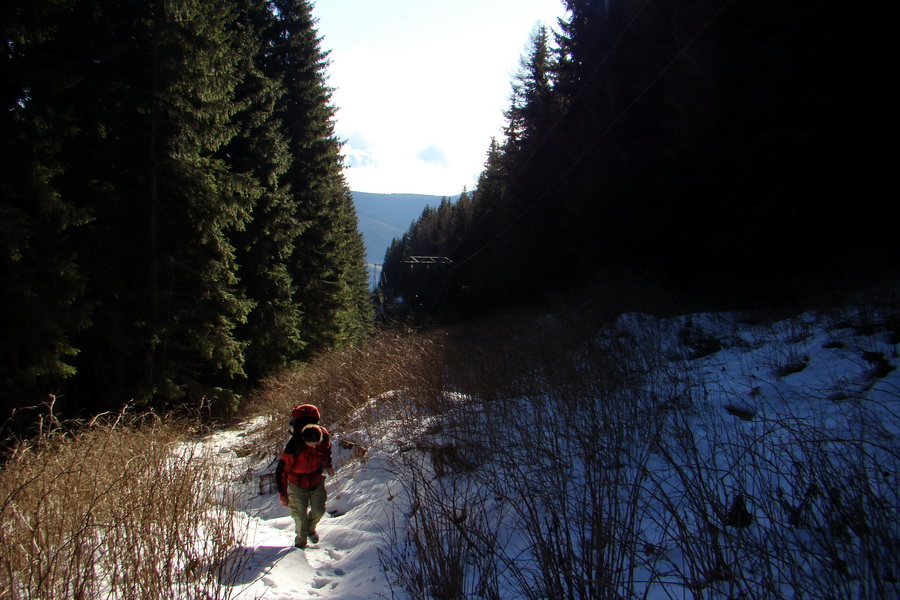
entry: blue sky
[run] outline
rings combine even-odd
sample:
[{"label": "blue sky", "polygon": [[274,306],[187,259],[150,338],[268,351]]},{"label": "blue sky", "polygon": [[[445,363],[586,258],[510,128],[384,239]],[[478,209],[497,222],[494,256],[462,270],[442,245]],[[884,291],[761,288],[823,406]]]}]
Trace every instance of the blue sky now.
[{"label": "blue sky", "polygon": [[557,18],[565,15],[561,0],[317,0],[313,10],[323,49],[331,51],[328,84],[335,89],[332,102],[338,107],[336,134],[345,141],[348,183],[354,191],[381,193],[411,193],[450,196],[472,187],[482,169],[491,137],[500,136],[504,111],[509,105],[510,82],[528,43],[530,33],[539,22],[555,27]]}]

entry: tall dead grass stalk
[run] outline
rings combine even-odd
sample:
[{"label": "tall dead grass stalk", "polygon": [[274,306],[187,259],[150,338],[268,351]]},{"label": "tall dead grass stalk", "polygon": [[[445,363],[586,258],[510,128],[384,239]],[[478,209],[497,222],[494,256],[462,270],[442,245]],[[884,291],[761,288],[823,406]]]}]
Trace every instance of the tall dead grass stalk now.
[{"label": "tall dead grass stalk", "polygon": [[149,415],[109,414],[89,422],[62,423],[55,419],[51,408],[43,418],[39,436],[15,444],[5,458],[0,475],[0,599],[64,600],[113,597],[124,600],[143,600],[173,598],[227,598],[230,594],[227,580],[229,551],[240,542],[212,457],[203,454],[187,440],[190,424]]}]

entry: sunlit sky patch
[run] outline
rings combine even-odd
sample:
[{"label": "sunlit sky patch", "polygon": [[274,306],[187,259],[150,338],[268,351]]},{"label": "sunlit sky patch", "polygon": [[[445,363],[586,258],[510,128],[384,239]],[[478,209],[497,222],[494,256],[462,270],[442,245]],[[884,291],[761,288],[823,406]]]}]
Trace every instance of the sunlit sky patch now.
[{"label": "sunlit sky patch", "polygon": [[352,190],[377,193],[409,193],[451,196],[473,186],[484,164],[491,137],[501,135],[504,110],[509,106],[510,82],[527,47],[529,35],[539,22],[556,28],[556,19],[564,15],[562,0],[455,0],[451,3],[426,0],[318,0],[313,11],[324,50],[331,50],[327,84],[334,88],[333,101],[337,108],[336,134],[346,142],[344,149],[347,179]]}]

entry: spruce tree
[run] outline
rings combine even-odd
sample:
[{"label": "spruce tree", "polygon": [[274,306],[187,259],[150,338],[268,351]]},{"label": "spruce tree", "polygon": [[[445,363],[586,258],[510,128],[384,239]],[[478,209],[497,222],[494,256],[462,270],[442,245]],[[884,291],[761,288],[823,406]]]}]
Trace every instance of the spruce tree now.
[{"label": "spruce tree", "polygon": [[[108,395],[123,394],[140,401],[159,402],[185,397],[233,399],[233,393],[296,359],[304,344],[299,337],[299,309],[294,300],[295,286],[285,268],[300,229],[295,205],[281,180],[290,162],[279,121],[273,115],[276,100],[282,93],[280,80],[269,79],[260,71],[267,47],[264,37],[274,17],[263,0],[241,0],[233,2],[140,4],[102,16],[98,35],[113,56],[100,62],[112,62],[123,69],[105,80],[112,93],[100,96],[108,103],[101,111],[112,133],[89,162],[109,166],[103,174],[105,185],[93,195],[107,224],[93,232],[103,247],[116,247],[127,260],[110,260],[98,252],[94,257],[99,299],[96,318],[105,325],[88,335],[92,350],[83,367],[86,389],[106,388]],[[125,65],[114,56],[130,57]]]},{"label": "spruce tree", "polygon": [[302,309],[295,300],[296,287],[286,261],[295,251],[297,240],[304,227],[298,218],[297,206],[283,177],[292,162],[279,120],[275,116],[275,105],[284,95],[283,80],[266,76],[262,70],[270,58],[271,46],[264,42],[276,18],[265,0],[240,0],[239,5],[243,18],[237,25],[246,53],[242,63],[244,75],[236,93],[245,108],[235,116],[241,128],[222,153],[236,171],[252,174],[260,188],[252,213],[252,217],[245,230],[236,232],[234,239],[237,250],[240,284],[253,304],[246,323],[238,328],[238,338],[247,342],[245,371],[252,382],[273,374],[299,360],[306,344],[302,337]]},{"label": "spruce tree", "polygon": [[505,113],[507,123],[504,129],[505,137],[504,149],[510,160],[519,161],[519,167],[523,170],[532,162],[540,164],[533,155],[540,147],[552,129],[557,116],[556,112],[552,76],[554,69],[550,45],[550,32],[546,26],[539,24],[531,34],[528,47],[525,54],[520,58],[520,71],[515,75],[512,85],[511,104]]},{"label": "spruce tree", "polygon": [[151,25],[157,43],[153,69],[153,112],[150,116],[151,148],[149,185],[150,219],[149,281],[151,341],[148,351],[148,364],[156,391],[161,397],[184,397],[228,400],[235,378],[242,376],[245,344],[234,337],[234,328],[245,320],[252,304],[239,290],[232,234],[246,227],[259,188],[249,173],[236,173],[218,153],[239,131],[235,116],[242,107],[235,95],[241,76],[240,42],[231,26],[236,13],[233,1],[216,0],[200,3],[189,0],[172,0],[156,4]]},{"label": "spruce tree", "polygon": [[288,259],[288,269],[296,288],[296,300],[303,314],[303,338],[308,344],[304,352],[308,356],[356,341],[371,328],[372,310],[368,297],[364,249],[351,196],[342,172],[341,145],[334,132],[334,108],[331,103],[331,91],[325,84],[327,53],[321,49],[312,14],[312,4],[303,0],[273,0],[272,7],[277,20],[270,29],[267,41],[271,50],[266,57],[265,72],[268,77],[282,81],[284,94],[276,103],[275,115],[280,121],[292,162],[283,178],[296,205],[298,217],[305,227],[297,241],[294,253]]},{"label": "spruce tree", "polygon": [[67,51],[71,41],[63,25],[72,13],[71,2],[57,1],[36,4],[15,0],[5,3],[0,16],[4,50],[0,56],[0,218],[0,307],[4,331],[0,341],[0,418],[5,419],[14,407],[33,406],[47,399],[47,393],[60,391],[63,381],[75,374],[74,359],[79,350],[73,336],[88,324],[89,308],[84,297],[84,282],[79,257],[71,240],[90,218],[88,212],[59,193],[59,181],[68,167],[61,153],[65,141],[77,135],[77,125],[69,97],[79,78],[75,56]]},{"label": "spruce tree", "polygon": [[532,33],[527,50],[521,61],[521,68],[514,81],[512,103],[506,114],[508,122],[504,147],[504,159],[509,163],[510,179],[504,203],[510,213],[511,228],[506,243],[518,249],[527,268],[518,269],[511,273],[508,284],[515,295],[538,291],[542,286],[554,286],[572,274],[565,267],[571,263],[562,256],[569,253],[567,239],[573,223],[583,218],[582,214],[563,201],[556,184],[568,165],[562,158],[567,154],[555,129],[561,114],[553,76],[556,67],[550,42],[550,31],[542,24]]},{"label": "spruce tree", "polygon": [[236,95],[246,52],[236,34],[234,3],[226,0],[199,3],[185,0],[121,4],[112,0],[99,0],[85,8],[83,27],[90,33],[84,46],[92,53],[83,71],[89,74],[79,95],[93,102],[83,110],[84,134],[68,152],[75,169],[66,182],[68,193],[88,203],[96,218],[78,244],[88,258],[90,294],[94,306],[93,325],[83,336],[84,354],[80,361],[76,394],[111,404],[129,401],[152,404],[233,400],[231,389],[243,376],[243,344],[233,333],[252,305],[239,286],[232,236],[246,225],[260,188],[250,173],[240,171],[221,153],[241,128],[235,116],[248,104]]},{"label": "spruce tree", "polygon": [[507,273],[502,264],[509,253],[489,250],[512,226],[512,213],[508,208],[511,173],[516,167],[505,153],[505,144],[492,138],[488,151],[484,169],[479,176],[473,195],[475,214],[472,233],[464,238],[460,250],[465,252],[466,263],[461,277],[463,289],[467,290],[463,297],[487,306],[496,306],[502,303],[508,286]]}]

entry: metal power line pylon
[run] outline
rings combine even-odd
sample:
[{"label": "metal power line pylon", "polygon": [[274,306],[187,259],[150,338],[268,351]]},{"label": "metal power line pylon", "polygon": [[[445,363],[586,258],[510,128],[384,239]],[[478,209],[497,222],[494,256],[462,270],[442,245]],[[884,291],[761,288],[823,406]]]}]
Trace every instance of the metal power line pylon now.
[{"label": "metal power line pylon", "polygon": [[410,256],[400,261],[403,263],[410,264],[423,264],[427,265],[438,264],[451,264],[454,262],[447,257],[441,256]]}]

